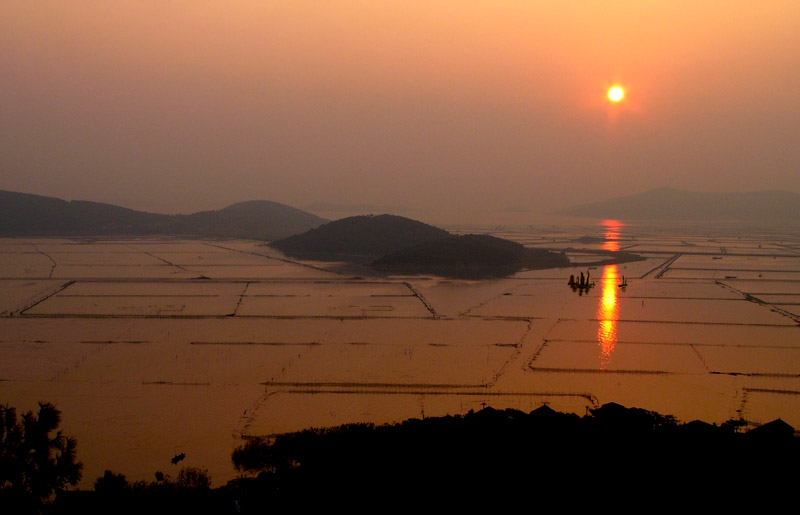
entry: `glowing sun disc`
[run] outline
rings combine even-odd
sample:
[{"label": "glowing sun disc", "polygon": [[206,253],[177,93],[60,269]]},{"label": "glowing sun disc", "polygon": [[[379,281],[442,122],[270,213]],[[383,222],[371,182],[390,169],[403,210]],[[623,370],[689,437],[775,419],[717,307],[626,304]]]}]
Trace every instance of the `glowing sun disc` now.
[{"label": "glowing sun disc", "polygon": [[624,90],[619,86],[615,86],[610,88],[608,92],[608,98],[613,102],[617,102],[621,101],[624,96]]}]

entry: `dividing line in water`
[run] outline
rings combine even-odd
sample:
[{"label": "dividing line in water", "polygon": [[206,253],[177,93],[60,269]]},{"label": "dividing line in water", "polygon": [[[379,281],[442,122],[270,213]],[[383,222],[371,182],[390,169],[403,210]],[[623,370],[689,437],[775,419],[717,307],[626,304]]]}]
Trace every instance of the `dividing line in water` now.
[{"label": "dividing line in water", "polygon": [[71,280],[61,285],[50,293],[28,305],[16,311],[12,311],[9,315],[13,317],[15,313],[21,316],[32,316],[24,313],[29,310],[53,296],[59,293],[68,287],[76,281]]},{"label": "dividing line in water", "polygon": [[741,295],[744,299],[755,303],[792,320],[800,326],[800,316],[796,315],[773,304],[764,301],[750,294],[737,289],[727,284],[720,281],[716,281],[714,282],[722,287]]},{"label": "dividing line in water", "polygon": [[247,282],[244,287],[239,297],[235,307],[233,311],[234,312],[229,315],[232,316],[236,316],[236,315],[244,297],[251,283]]},{"label": "dividing line in water", "polygon": [[31,243],[31,245],[38,253],[43,255],[51,261],[52,265],[47,279],[51,279],[53,275],[55,269],[57,265],[56,261],[49,255],[46,253],[40,250],[35,244]]},{"label": "dividing line in water", "polygon": [[412,292],[413,296],[417,297],[419,300],[431,314],[434,319],[438,318],[440,316],[436,312],[434,308],[409,282],[403,282],[404,285]]}]

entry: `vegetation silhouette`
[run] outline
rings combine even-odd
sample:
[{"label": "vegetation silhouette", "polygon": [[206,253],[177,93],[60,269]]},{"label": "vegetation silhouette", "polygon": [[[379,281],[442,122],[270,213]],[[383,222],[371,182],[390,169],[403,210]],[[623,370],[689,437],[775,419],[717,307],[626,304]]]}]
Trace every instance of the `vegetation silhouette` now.
[{"label": "vegetation silhouette", "polygon": [[58,428],[61,421],[61,413],[50,403],[40,402],[38,412],[28,411],[18,420],[16,409],[7,405],[0,407],[0,504],[7,513],[36,513],[49,504],[69,485],[76,485],[81,478],[82,463],[76,461],[77,442],[74,438],[65,436]]},{"label": "vegetation silhouette", "polygon": [[271,505],[312,503],[311,492],[329,500],[402,498],[407,501],[456,498],[473,493],[498,497],[514,490],[574,496],[583,488],[613,478],[614,485],[624,485],[626,498],[643,500],[706,494],[738,496],[743,474],[747,476],[748,485],[777,496],[793,491],[790,487],[800,476],[796,467],[786,470],[775,465],[796,463],[800,452],[793,428],[779,420],[746,433],[738,433],[734,424],[712,425],[697,421],[680,424],[673,417],[611,403],[589,411],[584,417],[556,412],[545,405],[529,413],[488,408],[461,416],[414,419],[391,425],[350,424],[331,428],[312,429],[248,442],[234,451],[232,458],[237,469],[255,478],[237,482],[242,504],[255,513]]},{"label": "vegetation silhouette", "polygon": [[681,423],[671,416],[610,403],[580,415],[556,412],[546,404],[528,413],[512,409],[497,410],[489,407],[462,415],[415,419],[387,425],[351,424],[328,428],[316,428],[259,439],[251,438],[233,452],[232,461],[242,476],[213,490],[207,470],[189,467],[180,470],[175,480],[159,471],[153,481],[128,482],[124,475],[109,471],[96,480],[93,491],[64,491],[48,509],[47,513],[147,513],[242,514],[309,509],[392,510],[400,506],[445,502],[451,505],[533,496],[573,505],[613,502],[616,506],[646,507],[655,502],[678,507],[689,501],[723,507],[749,499],[774,501],[793,498],[800,472],[796,466],[800,452],[794,429],[780,419],[741,433],[742,420],[732,420],[719,426],[697,421]]},{"label": "vegetation silhouette", "polygon": [[146,512],[151,514],[166,513],[233,513],[233,500],[226,496],[224,489],[211,490],[211,479],[206,469],[194,467],[183,467],[173,481],[171,475],[156,471],[154,481],[138,481],[130,483],[123,474],[106,470],[104,474],[95,481],[94,491],[78,491],[62,497],[53,505],[52,513],[67,513],[98,514],[102,513],[127,514],[138,514]]}]

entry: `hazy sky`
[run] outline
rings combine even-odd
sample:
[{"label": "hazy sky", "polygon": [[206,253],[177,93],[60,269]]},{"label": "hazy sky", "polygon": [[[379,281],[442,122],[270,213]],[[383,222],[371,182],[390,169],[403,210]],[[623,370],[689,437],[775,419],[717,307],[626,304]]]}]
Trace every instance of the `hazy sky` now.
[{"label": "hazy sky", "polygon": [[[543,211],[667,185],[692,190],[731,191],[786,189],[800,192],[800,2],[796,0],[545,1],[529,0],[251,0],[0,0],[0,188],[72,199],[90,199],[158,212],[189,212],[252,199],[268,199],[304,208],[315,203],[370,204],[428,221],[476,220],[476,214],[524,209]],[[613,106],[604,95],[615,82],[627,89],[624,101]]]}]

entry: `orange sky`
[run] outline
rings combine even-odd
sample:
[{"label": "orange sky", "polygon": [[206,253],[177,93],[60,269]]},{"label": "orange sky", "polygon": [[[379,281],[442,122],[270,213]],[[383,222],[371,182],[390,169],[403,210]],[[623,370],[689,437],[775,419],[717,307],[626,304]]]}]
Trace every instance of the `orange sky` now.
[{"label": "orange sky", "polygon": [[[512,209],[552,210],[565,205],[638,192],[663,185],[696,190],[800,189],[800,4],[795,1],[603,1],[550,2],[526,0],[325,1],[11,0],[0,5],[0,188],[72,199],[90,199],[161,212],[182,212],[215,208],[256,197],[303,207],[320,202],[336,204],[365,203],[430,221],[471,218]],[[605,97],[608,87],[617,82],[626,87],[626,100],[612,107]]]}]

